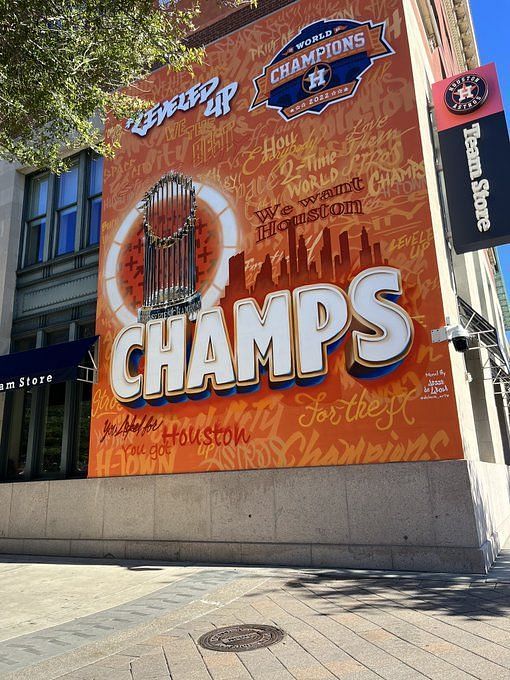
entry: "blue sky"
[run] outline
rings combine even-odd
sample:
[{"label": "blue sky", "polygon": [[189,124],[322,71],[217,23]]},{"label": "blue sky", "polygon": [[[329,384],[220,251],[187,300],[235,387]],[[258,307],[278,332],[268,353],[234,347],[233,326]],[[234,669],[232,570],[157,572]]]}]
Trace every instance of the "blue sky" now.
[{"label": "blue sky", "polygon": [[[508,113],[510,109],[510,51],[509,47],[510,39],[510,0],[470,0],[472,14],[482,65],[491,62],[496,63],[508,120]],[[508,292],[510,292],[510,244],[498,249]]]}]

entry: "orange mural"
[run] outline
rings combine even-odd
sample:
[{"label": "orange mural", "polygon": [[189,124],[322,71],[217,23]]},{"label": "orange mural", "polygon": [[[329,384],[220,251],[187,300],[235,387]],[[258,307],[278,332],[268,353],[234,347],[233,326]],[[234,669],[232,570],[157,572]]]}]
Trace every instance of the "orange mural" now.
[{"label": "orange mural", "polygon": [[[97,330],[101,338],[99,380],[93,394],[89,477],[417,461],[458,458],[463,455],[447,344],[431,345],[431,330],[445,324],[437,267],[408,46],[401,0],[337,2],[301,0],[208,46],[205,63],[186,74],[159,69],[138,89],[152,104],[137,120],[109,123],[106,134],[121,141],[116,158],[105,161]],[[192,304],[169,307],[165,301],[184,285]]]}]

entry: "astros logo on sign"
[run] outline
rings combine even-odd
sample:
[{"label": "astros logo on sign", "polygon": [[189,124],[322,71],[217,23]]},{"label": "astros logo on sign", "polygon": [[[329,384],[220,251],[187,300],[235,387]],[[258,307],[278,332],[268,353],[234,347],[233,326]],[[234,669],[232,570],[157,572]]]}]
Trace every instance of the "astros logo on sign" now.
[{"label": "astros logo on sign", "polygon": [[445,103],[447,107],[452,113],[459,114],[468,114],[473,112],[482,106],[485,102],[487,98],[489,90],[486,80],[477,74],[469,74],[460,77],[451,82],[445,93]]},{"label": "astros logo on sign", "polygon": [[305,27],[289,42],[282,49],[254,80],[256,92],[250,110],[263,105],[276,109],[285,120],[290,120],[306,113],[319,114],[329,105],[354,96],[365,72],[373,65],[375,60],[395,53],[385,38],[386,23],[359,22],[351,20],[321,20]]}]

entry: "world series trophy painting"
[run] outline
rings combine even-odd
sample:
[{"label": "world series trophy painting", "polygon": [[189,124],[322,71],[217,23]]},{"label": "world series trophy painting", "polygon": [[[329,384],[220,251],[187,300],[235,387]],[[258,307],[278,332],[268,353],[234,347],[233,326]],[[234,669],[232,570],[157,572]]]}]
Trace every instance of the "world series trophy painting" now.
[{"label": "world series trophy painting", "polygon": [[138,312],[138,320],[143,323],[155,319],[160,319],[178,315],[187,315],[190,320],[194,320],[201,307],[201,295],[196,289],[196,244],[195,239],[196,217],[196,204],[195,189],[191,178],[183,174],[172,171],[165,175],[147,192],[142,201],[144,238],[144,266],[143,303]]}]

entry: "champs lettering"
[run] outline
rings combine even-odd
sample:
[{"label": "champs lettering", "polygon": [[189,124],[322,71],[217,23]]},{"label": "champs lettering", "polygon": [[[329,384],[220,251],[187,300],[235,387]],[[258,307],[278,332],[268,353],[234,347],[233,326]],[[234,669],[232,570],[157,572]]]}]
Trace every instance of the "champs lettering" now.
[{"label": "champs lettering", "polygon": [[[346,366],[351,375],[361,378],[373,378],[393,370],[410,351],[413,340],[413,324],[408,314],[394,302],[402,293],[400,271],[394,268],[382,266],[365,269],[350,282],[347,294],[336,285],[324,283],[299,287],[293,291],[283,290],[268,294],[261,309],[252,298],[237,300],[234,305],[234,330],[231,338],[228,331],[222,307],[215,307],[199,312],[196,323],[189,324],[186,314],[124,327],[117,335],[112,348],[110,380],[113,392],[119,401],[137,406],[149,401],[159,405],[186,395],[206,395],[212,389],[219,393],[257,385],[261,379],[261,366],[267,369],[270,386],[289,386],[295,381],[315,380],[328,372],[328,356],[342,341],[350,329],[351,335],[346,346]],[[142,357],[144,361],[144,371],[138,371]],[[188,330],[193,339],[188,342]]]}]

